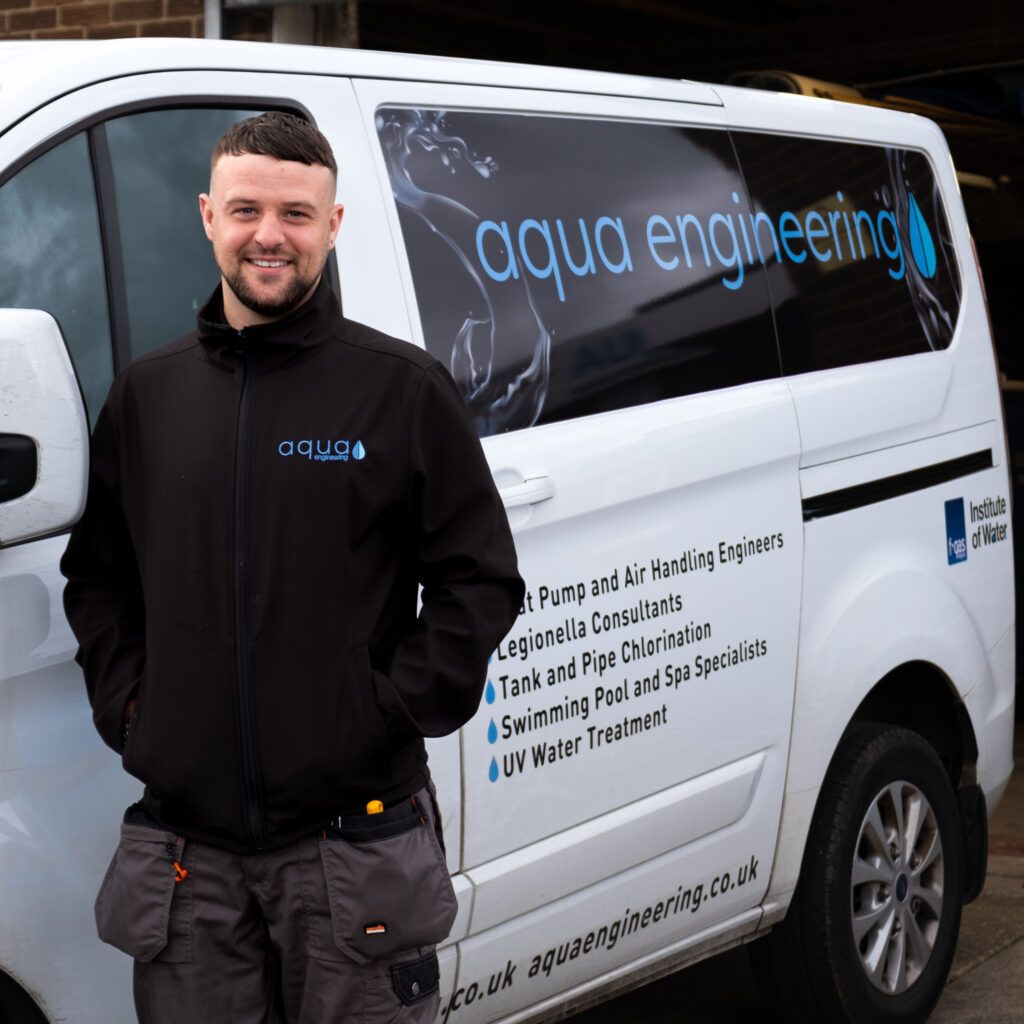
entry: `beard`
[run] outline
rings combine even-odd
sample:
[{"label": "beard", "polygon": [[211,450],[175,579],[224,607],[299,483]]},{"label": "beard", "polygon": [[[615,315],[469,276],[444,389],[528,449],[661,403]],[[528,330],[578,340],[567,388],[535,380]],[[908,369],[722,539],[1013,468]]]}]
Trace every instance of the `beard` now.
[{"label": "beard", "polygon": [[304,276],[296,272],[291,282],[284,291],[274,298],[264,298],[255,293],[244,278],[241,263],[231,273],[227,272],[224,267],[220,267],[224,279],[240,302],[255,313],[268,318],[278,318],[290,312],[300,304],[315,285],[323,270],[323,264],[310,276]]}]

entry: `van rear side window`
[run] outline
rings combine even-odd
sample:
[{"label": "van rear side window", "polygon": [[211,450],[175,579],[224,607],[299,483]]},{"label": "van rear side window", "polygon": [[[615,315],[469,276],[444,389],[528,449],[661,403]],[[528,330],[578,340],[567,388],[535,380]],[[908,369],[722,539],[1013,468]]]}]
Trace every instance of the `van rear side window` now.
[{"label": "van rear side window", "polygon": [[377,111],[377,128],[398,209],[427,349],[453,371],[483,436],[772,377],[780,373],[763,268],[749,266],[735,224],[750,213],[732,145],[725,130],[533,115],[383,108]]},{"label": "van rear side window", "polygon": [[734,131],[733,136],[756,214],[747,226],[755,259],[767,267],[784,373],[792,374],[947,348],[952,339],[959,311],[960,283],[951,237],[937,186],[924,154],[895,148]]}]

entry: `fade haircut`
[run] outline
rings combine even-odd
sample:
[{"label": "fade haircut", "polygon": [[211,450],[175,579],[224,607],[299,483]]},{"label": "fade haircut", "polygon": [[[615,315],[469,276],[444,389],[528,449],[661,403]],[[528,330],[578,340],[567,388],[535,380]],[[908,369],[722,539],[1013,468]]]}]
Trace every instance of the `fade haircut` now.
[{"label": "fade haircut", "polygon": [[308,165],[323,165],[331,171],[333,178],[337,180],[337,166],[329,143],[322,133],[310,123],[292,114],[276,111],[270,111],[236,123],[221,137],[214,148],[211,159],[211,169],[223,155],[239,156],[247,154],[266,155],[279,160],[292,161]]}]

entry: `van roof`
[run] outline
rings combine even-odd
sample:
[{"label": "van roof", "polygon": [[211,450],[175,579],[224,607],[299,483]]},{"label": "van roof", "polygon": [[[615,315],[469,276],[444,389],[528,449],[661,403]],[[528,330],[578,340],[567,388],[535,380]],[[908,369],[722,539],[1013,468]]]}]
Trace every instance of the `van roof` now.
[{"label": "van roof", "polygon": [[721,100],[712,86],[688,81],[489,61],[297,45],[194,39],[153,38],[98,41],[11,41],[0,43],[0,132],[52,99],[98,82],[127,75],[169,71],[225,70],[296,73],[413,80],[624,96],[721,106]]}]

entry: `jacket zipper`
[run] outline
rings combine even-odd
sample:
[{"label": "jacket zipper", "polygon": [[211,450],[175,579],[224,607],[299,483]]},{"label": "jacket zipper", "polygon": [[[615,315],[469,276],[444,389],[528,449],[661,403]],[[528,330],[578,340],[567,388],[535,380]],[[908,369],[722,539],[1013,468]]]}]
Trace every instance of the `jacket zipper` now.
[{"label": "jacket zipper", "polygon": [[251,400],[249,357],[242,341],[243,335],[238,331],[235,377],[240,383],[240,391],[236,442],[234,501],[234,572],[235,644],[235,678],[242,753],[242,775],[245,818],[249,835],[257,850],[263,850],[268,844],[265,821],[265,804],[254,739],[254,717],[249,666],[249,505],[249,412]]}]

